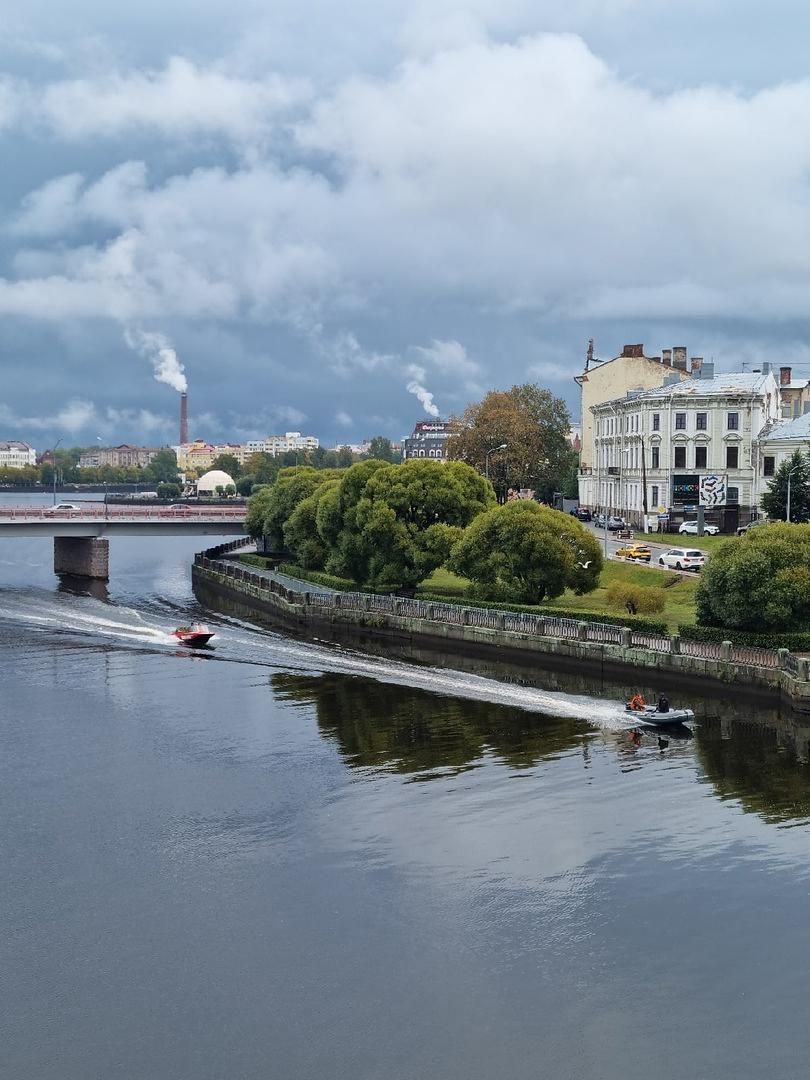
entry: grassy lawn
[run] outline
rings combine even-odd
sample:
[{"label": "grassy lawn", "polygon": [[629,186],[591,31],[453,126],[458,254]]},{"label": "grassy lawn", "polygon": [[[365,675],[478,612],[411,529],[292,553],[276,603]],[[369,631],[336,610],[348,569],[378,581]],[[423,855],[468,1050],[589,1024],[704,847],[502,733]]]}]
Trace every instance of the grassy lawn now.
[{"label": "grassy lawn", "polygon": [[[615,581],[640,585],[664,587],[666,592],[666,605],[663,613],[651,615],[650,618],[663,620],[673,630],[681,623],[693,623],[695,619],[695,602],[694,597],[698,581],[697,575],[677,575],[670,572],[636,564],[609,561],[605,564],[597,589],[580,597],[569,591],[552,601],[544,601],[542,607],[578,611],[604,613],[605,621],[609,623],[611,614],[627,614],[607,606],[606,592],[610,584]],[[468,582],[441,567],[420,586],[418,591],[463,596]]]}]

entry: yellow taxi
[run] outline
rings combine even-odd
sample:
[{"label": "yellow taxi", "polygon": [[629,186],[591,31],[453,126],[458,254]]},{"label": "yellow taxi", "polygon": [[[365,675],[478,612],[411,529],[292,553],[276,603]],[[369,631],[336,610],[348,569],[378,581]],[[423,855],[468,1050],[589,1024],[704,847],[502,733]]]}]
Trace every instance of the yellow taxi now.
[{"label": "yellow taxi", "polygon": [[618,549],[615,553],[617,557],[626,559],[650,562],[651,558],[651,549],[646,545],[642,543],[630,543]]}]

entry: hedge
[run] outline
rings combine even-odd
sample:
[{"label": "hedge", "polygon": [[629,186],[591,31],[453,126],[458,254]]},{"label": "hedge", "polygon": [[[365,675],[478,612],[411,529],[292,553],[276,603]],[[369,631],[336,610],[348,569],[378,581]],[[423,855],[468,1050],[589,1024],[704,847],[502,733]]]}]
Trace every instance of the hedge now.
[{"label": "hedge", "polygon": [[717,643],[728,641],[741,646],[755,646],[774,649],[787,648],[793,651],[810,651],[810,632],[781,633],[762,633],[715,627],[687,624],[678,626],[678,631],[682,638],[698,642]]}]

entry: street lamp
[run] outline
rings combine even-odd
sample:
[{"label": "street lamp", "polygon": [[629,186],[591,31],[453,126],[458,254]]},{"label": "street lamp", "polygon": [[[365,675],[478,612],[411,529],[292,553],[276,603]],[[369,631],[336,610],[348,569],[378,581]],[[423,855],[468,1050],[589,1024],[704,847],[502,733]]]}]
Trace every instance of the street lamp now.
[{"label": "street lamp", "polygon": [[487,451],[485,455],[485,477],[489,480],[489,476],[488,465],[489,457],[492,453],[506,449],[508,444],[504,443]]},{"label": "street lamp", "polygon": [[802,465],[798,465],[788,471],[787,486],[786,509],[786,523],[790,523],[791,484],[791,476],[797,471],[802,468]]},{"label": "street lamp", "polygon": [[53,505],[56,505],[56,483],[57,471],[56,450],[63,440],[59,439],[55,444],[52,451],[53,463]]},{"label": "street lamp", "polygon": [[[107,514],[107,482],[106,475],[103,481],[104,493],[104,498],[105,518]],[[103,439],[99,436],[96,436],[96,440],[101,444]],[[104,466],[100,466],[101,469]]]}]

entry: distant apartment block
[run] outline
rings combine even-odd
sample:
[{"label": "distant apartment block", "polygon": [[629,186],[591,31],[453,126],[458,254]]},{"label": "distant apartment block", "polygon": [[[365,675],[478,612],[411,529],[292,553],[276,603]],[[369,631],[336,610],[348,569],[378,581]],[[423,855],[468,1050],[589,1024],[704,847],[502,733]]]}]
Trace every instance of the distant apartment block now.
[{"label": "distant apartment block", "polygon": [[105,466],[117,467],[134,467],[143,468],[149,465],[152,461],[159,448],[140,447],[128,444],[123,444],[113,447],[101,447],[88,450],[81,454],[78,464],[78,468],[97,468]]},{"label": "distant apartment block", "polygon": [[28,443],[10,440],[0,442],[0,468],[22,468],[36,465],[36,452]]},{"label": "distant apartment block", "polygon": [[305,451],[317,449],[320,445],[317,437],[310,435],[303,435],[299,432],[288,432],[283,435],[269,435],[265,439],[248,441],[245,446],[248,455],[255,453],[265,453],[275,457],[289,451]]},{"label": "distant apartment block", "polygon": [[447,460],[448,456],[448,440],[458,433],[458,426],[456,422],[449,420],[417,421],[411,435],[403,440],[402,447],[403,459],[420,458]]}]

